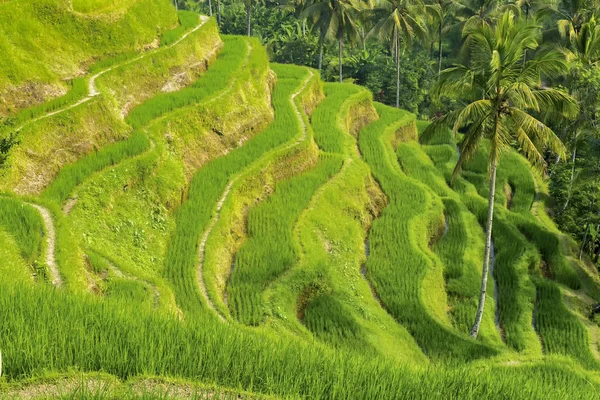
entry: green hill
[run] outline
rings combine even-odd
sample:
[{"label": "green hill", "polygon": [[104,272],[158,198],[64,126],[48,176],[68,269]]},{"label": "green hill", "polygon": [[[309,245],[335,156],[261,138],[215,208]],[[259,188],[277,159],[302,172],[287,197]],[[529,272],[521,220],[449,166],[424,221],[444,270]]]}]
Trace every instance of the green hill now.
[{"label": "green hill", "polygon": [[[111,398],[268,397],[442,399],[600,399],[599,326],[587,317],[591,306],[600,300],[598,273],[577,258],[575,244],[555,226],[546,211],[547,190],[543,179],[514,149],[506,153],[499,167],[493,239],[493,264],[483,323],[477,341],[468,335],[478,305],[487,211],[487,146],[483,146],[456,181],[451,181],[459,139],[449,133],[426,140],[419,135],[427,125],[408,112],[374,102],[370,91],[353,84],[323,83],[316,71],[304,67],[269,63],[266,51],[257,39],[219,34],[214,19],[187,12],[176,14],[165,0],[43,2],[0,2],[1,47],[11,54],[0,62],[0,93],[13,93],[4,107],[11,115],[0,128],[0,138],[14,133],[19,140],[10,150],[0,176],[0,343],[1,359],[0,398],[94,397]],[[23,92],[12,89],[27,85],[61,87],[57,92]],[[61,81],[78,74],[68,90]],[[52,27],[42,40],[35,35]]]},{"label": "green hill", "polygon": [[21,1],[8,0],[0,3],[0,51],[3,55],[0,65],[0,116],[7,116],[21,109],[29,107],[66,93],[72,80],[85,74],[94,61],[107,56],[136,51],[155,46],[160,35],[177,24],[177,16],[167,0],[134,0],[117,2],[92,0],[70,1],[62,0]]}]

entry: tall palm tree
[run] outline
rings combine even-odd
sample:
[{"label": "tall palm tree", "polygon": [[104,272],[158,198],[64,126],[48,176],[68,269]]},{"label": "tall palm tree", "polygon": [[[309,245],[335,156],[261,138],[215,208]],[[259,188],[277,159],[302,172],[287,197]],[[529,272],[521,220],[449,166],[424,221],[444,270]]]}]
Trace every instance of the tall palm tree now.
[{"label": "tall palm tree", "polygon": [[563,211],[567,209],[572,193],[573,186],[576,178],[575,171],[578,148],[596,135],[598,107],[596,93],[592,86],[588,85],[586,81],[582,81],[577,76],[583,72],[600,66],[600,26],[592,15],[589,21],[581,25],[577,30],[573,30],[569,37],[569,47],[563,50],[567,58],[572,64],[571,70],[566,82],[571,94],[577,99],[580,105],[580,111],[576,120],[568,124],[564,136],[570,136],[571,164],[571,171],[567,197],[562,209]]},{"label": "tall palm tree", "polygon": [[247,36],[250,37],[251,35],[251,25],[252,5],[252,0],[244,0],[245,8],[246,8],[247,26]]},{"label": "tall palm tree", "polygon": [[360,32],[358,24],[358,11],[365,6],[356,0],[317,0],[304,9],[303,16],[314,21],[313,30],[317,31],[320,39],[321,53],[324,41],[328,39],[337,39],[339,48],[339,81],[343,82],[343,55],[344,41],[346,40],[351,44],[355,43],[360,36]]},{"label": "tall palm tree", "polygon": [[542,7],[540,10],[542,16],[548,16],[556,20],[557,30],[563,38],[570,38],[579,33],[582,27],[597,10],[600,5],[600,0],[558,0],[553,4]]},{"label": "tall palm tree", "polygon": [[436,6],[436,8],[432,10],[431,15],[436,32],[437,30],[438,50],[438,76],[441,72],[443,59],[443,44],[444,34],[447,34],[455,26],[456,18],[456,11],[458,4],[455,0],[430,0],[430,5]]},{"label": "tall palm tree", "polygon": [[402,45],[410,46],[413,40],[417,38],[423,39],[426,35],[426,31],[425,24],[423,19],[425,10],[425,6],[421,0],[382,0],[373,11],[373,15],[377,21],[369,34],[376,35],[379,40],[391,44],[392,52],[395,60],[396,72],[396,107],[399,107],[400,87],[400,51]]},{"label": "tall palm tree", "polygon": [[552,110],[568,116],[576,115],[578,107],[575,101],[567,93],[551,88],[542,88],[541,76],[550,77],[558,76],[567,67],[565,57],[556,50],[536,54],[523,65],[523,52],[538,48],[541,36],[541,27],[530,21],[516,20],[512,12],[508,11],[501,15],[494,26],[481,25],[466,32],[469,38],[467,42],[469,58],[467,65],[457,65],[443,71],[435,88],[437,92],[451,95],[463,103],[462,107],[447,114],[433,123],[425,132],[424,140],[442,129],[452,128],[455,133],[463,127],[467,130],[461,146],[461,152],[453,174],[453,180],[468,160],[473,156],[483,139],[488,139],[490,144],[489,159],[489,189],[485,255],[482,274],[482,281],[478,309],[471,332],[471,337],[477,337],[483,314],[490,260],[497,166],[502,152],[516,142],[533,165],[541,168],[545,168],[545,161],[541,153],[541,148],[548,148],[564,157],[565,147],[550,128],[530,114],[528,110],[536,112]]},{"label": "tall palm tree", "polygon": [[596,20],[594,16],[591,16],[589,20],[580,27],[577,32],[570,36],[570,46],[566,53],[570,61],[576,61],[582,64],[592,66],[596,66],[600,65],[600,25]]},{"label": "tall palm tree", "polygon": [[217,0],[216,12],[217,14],[217,23],[218,27],[221,27],[221,20],[222,16],[221,9],[221,0]]},{"label": "tall palm tree", "polygon": [[471,30],[479,27],[488,26],[494,22],[499,6],[499,0],[458,0],[455,4],[455,10],[456,16],[461,23],[463,30]]}]

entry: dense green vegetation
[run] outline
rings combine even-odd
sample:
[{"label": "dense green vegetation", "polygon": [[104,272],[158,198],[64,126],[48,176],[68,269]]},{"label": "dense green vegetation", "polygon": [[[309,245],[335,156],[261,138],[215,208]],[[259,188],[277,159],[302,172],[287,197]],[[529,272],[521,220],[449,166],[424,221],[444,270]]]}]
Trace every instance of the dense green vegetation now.
[{"label": "dense green vegetation", "polygon": [[[210,395],[278,398],[521,399],[593,399],[600,390],[600,319],[594,313],[600,298],[598,212],[598,54],[600,31],[594,16],[596,3],[521,4],[417,1],[272,3],[178,1],[179,13],[165,0],[45,0],[41,2],[1,2],[3,28],[11,31],[0,42],[10,55],[0,63],[0,115],[4,116],[0,130],[0,397],[32,397],[42,386],[48,398],[172,398]],[[197,15],[197,10],[215,14],[215,19]],[[37,45],[33,40],[41,31],[47,34]],[[30,29],[21,41],[14,32]],[[32,59],[30,71],[19,70]],[[547,44],[562,43],[560,51]]]}]

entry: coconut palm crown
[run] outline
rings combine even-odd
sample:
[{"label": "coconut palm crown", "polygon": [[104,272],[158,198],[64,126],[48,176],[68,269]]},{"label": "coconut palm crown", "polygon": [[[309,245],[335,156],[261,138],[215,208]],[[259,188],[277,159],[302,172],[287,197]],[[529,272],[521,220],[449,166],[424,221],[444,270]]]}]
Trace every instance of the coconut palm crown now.
[{"label": "coconut palm crown", "polygon": [[[558,76],[567,70],[567,63],[563,54],[557,50],[539,51],[534,54],[541,40],[541,27],[530,20],[517,19],[512,11],[505,11],[493,25],[481,25],[464,32],[470,37],[465,43],[469,61],[464,65],[456,65],[442,71],[435,90],[438,95],[442,94],[456,99],[462,106],[432,123],[423,134],[422,140],[426,140],[440,130],[451,128],[455,133],[462,129],[466,132],[462,142],[460,155],[453,174],[453,181],[484,139],[489,141],[489,160],[490,188],[488,202],[488,218],[486,230],[486,249],[482,277],[482,284],[478,310],[471,333],[472,337],[477,337],[483,311],[489,266],[497,166],[503,149],[516,145],[535,167],[545,168],[546,164],[541,149],[548,149],[564,158],[565,149],[563,144],[551,129],[530,113],[538,114],[553,112],[569,117],[576,116],[578,109],[576,101],[561,90],[543,87],[542,78]],[[533,55],[523,62],[523,55],[526,51]]]},{"label": "coconut palm crown", "polygon": [[[399,107],[400,89],[400,49],[402,45],[410,46],[415,39],[425,39],[427,31],[424,19],[424,13],[433,11],[435,6],[427,6],[420,0],[385,0],[376,2],[376,6],[371,13],[378,22],[374,26],[369,35],[377,37],[379,41],[385,43],[390,42],[396,68],[396,107]],[[440,13],[437,6],[436,15]]]},{"label": "coconut palm crown", "polygon": [[359,10],[365,7],[363,3],[357,0],[314,0],[303,10],[302,17],[313,21],[313,31],[318,33],[322,44],[326,39],[335,39],[338,41],[339,59],[339,81],[342,82],[343,78],[343,48],[345,40],[351,44],[357,41],[360,36],[360,31],[358,23],[358,18]]}]

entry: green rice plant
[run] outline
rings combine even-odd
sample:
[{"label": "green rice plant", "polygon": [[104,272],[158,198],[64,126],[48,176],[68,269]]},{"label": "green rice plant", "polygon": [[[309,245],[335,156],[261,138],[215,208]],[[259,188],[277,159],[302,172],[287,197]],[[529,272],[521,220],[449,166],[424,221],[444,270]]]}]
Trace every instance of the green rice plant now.
[{"label": "green rice plant", "polygon": [[266,201],[251,209],[248,215],[248,239],[242,246],[236,256],[236,263],[227,288],[230,309],[235,318],[244,324],[257,325],[263,320],[264,310],[262,293],[268,284],[292,266],[298,259],[298,251],[293,235],[293,227],[299,216],[308,205],[316,190],[341,168],[341,160],[337,157],[322,157],[315,168],[277,184],[274,192]]},{"label": "green rice plant", "polygon": [[[540,264],[540,257],[535,246],[531,245],[515,226],[500,211],[494,219],[493,239],[496,256],[494,270],[494,279],[497,285],[498,297],[498,314],[499,322],[506,344],[516,350],[523,352],[539,353],[540,346],[531,325],[535,288],[528,273]],[[481,225],[484,226],[487,207],[483,198],[478,198],[467,204],[468,208],[477,215]]]},{"label": "green rice plant", "polygon": [[44,247],[43,240],[44,230],[42,220],[38,212],[34,208],[17,198],[2,196],[0,199],[0,225],[5,231],[10,233],[18,246],[21,256],[26,263],[31,265],[37,261],[41,261],[42,251]]},{"label": "green rice plant", "polygon": [[329,294],[322,294],[310,301],[304,310],[303,321],[309,330],[318,338],[335,346],[344,346],[360,348],[364,351],[365,344],[361,329],[345,307],[336,297]]},{"label": "green rice plant", "polygon": [[[492,356],[497,350],[452,332],[443,321],[440,313],[446,313],[445,291],[439,287],[424,294],[424,284],[427,274],[436,267],[425,249],[433,234],[429,229],[436,226],[433,222],[437,216],[436,208],[431,209],[433,202],[431,194],[419,184],[404,175],[397,162],[391,144],[391,137],[397,128],[410,122],[414,117],[404,112],[380,105],[376,105],[380,118],[363,130],[359,137],[360,150],[389,199],[389,204],[384,210],[380,218],[376,219],[370,232],[371,254],[366,265],[367,274],[388,311],[409,330],[423,351],[431,358],[457,361]],[[437,307],[443,310],[432,309],[432,305]]]},{"label": "green rice plant", "polygon": [[[242,246],[236,256],[234,269],[227,290],[230,307],[233,315],[241,322],[251,325],[257,325],[263,320],[264,312],[263,291],[269,283],[299,261],[299,251],[294,234],[294,226],[299,217],[308,206],[316,191],[336,173],[340,170],[342,160],[338,157],[326,156],[321,158],[315,168],[277,184],[273,194],[265,201],[250,210],[248,217],[248,239]],[[357,105],[365,96],[370,100],[369,93],[353,85],[325,85],[326,97],[316,108],[310,117],[316,142],[323,150],[351,155],[355,146],[353,137],[341,129],[347,125],[341,121],[348,119],[352,105]]]},{"label": "green rice plant", "polygon": [[112,277],[107,281],[105,295],[110,298],[120,299],[124,302],[130,302],[139,306],[143,306],[152,309],[153,305],[152,297],[154,297],[151,289],[141,281],[117,277]]},{"label": "green rice plant", "polygon": [[[535,287],[530,277],[545,275],[575,288],[579,288],[579,280],[565,256],[558,236],[541,225],[531,213],[531,206],[534,200],[536,189],[530,167],[524,159],[514,151],[510,151],[505,156],[499,167],[498,182],[502,182],[512,192],[507,194],[499,193],[502,199],[498,201],[493,236],[496,254],[493,276],[497,286],[498,296],[497,310],[499,323],[504,339],[509,346],[519,351],[539,353],[540,346],[531,325],[535,298]],[[464,174],[468,182],[459,178],[455,184],[455,188],[471,211],[477,215],[481,226],[485,225],[487,189],[487,147],[483,146],[469,163]],[[446,170],[445,175],[449,177],[454,164],[447,161],[455,159],[448,155],[448,151],[438,151],[431,159],[437,159],[437,166]],[[512,198],[511,202],[506,201],[508,196]],[[432,148],[441,146],[428,146]]]},{"label": "green rice plant", "polygon": [[146,125],[151,121],[173,110],[195,103],[199,103],[224,90],[240,72],[245,60],[249,57],[259,57],[259,51],[250,52],[248,39],[236,36],[223,36],[225,45],[219,56],[202,77],[186,88],[172,93],[160,93],[134,108],[125,120],[136,129]]},{"label": "green rice plant", "polygon": [[73,191],[75,187],[79,185],[93,173],[132,157],[148,150],[151,144],[147,134],[136,132],[126,140],[114,143],[86,156],[74,163],[63,167],[54,181],[44,191],[40,196],[43,198],[61,205],[66,200]]},{"label": "green rice plant", "polygon": [[326,84],[324,87],[326,97],[320,105],[315,110],[312,116],[311,121],[314,131],[314,135],[315,141],[321,150],[327,152],[343,154],[348,145],[348,141],[353,141],[350,136],[341,132],[337,121],[343,105],[350,98],[359,94],[364,97],[365,92],[361,87],[351,84]]},{"label": "green rice plant", "polygon": [[569,356],[579,361],[584,367],[596,370],[600,369],[600,365],[591,352],[588,333],[584,325],[565,306],[561,291],[555,283],[544,279],[536,279],[536,303],[534,325],[540,335],[544,350],[548,354],[560,354]]},{"label": "green rice plant", "polygon": [[0,228],[0,280],[7,282],[23,284],[33,283],[31,270],[23,258],[21,250],[13,236],[7,233],[5,229]]},{"label": "green rice plant", "polygon": [[[351,136],[364,124],[377,118],[369,92],[352,85],[325,84],[326,99],[320,102],[311,116],[312,125],[322,147],[326,141],[336,147],[328,147],[344,159],[344,167],[318,189],[307,207],[300,215],[293,229],[294,240],[297,244],[297,262],[268,287],[263,296],[268,311],[266,324],[310,340],[311,336],[333,347],[346,349],[370,356],[378,355],[403,362],[426,363],[426,358],[407,331],[401,326],[382,308],[362,274],[362,267],[366,260],[365,243],[368,228],[385,203],[384,195],[371,177],[368,166],[359,159],[355,139]],[[323,298],[326,303],[339,304],[340,308],[314,307],[313,301],[320,305]],[[348,324],[352,326],[354,340],[347,340],[344,334]],[[368,329],[369,325],[378,325],[378,330]],[[307,317],[308,309],[312,310],[311,316]],[[333,145],[337,141],[341,146]]]},{"label": "green rice plant", "polygon": [[165,33],[161,36],[160,43],[161,46],[167,46],[173,43],[183,35],[184,33],[193,28],[197,25],[199,21],[199,17],[197,13],[191,11],[183,10],[178,11],[179,26]]},{"label": "green rice plant", "polygon": [[[234,149],[225,156],[211,161],[196,173],[191,181],[187,201],[175,212],[176,227],[167,250],[164,272],[166,278],[173,284],[179,305],[187,312],[196,312],[204,308],[196,281],[196,272],[198,259],[197,246],[202,232],[206,229],[216,205],[230,179],[268,151],[287,142],[297,134],[297,129],[289,129],[290,126],[297,126],[297,117],[291,102],[291,96],[309,77],[307,70],[299,67],[274,65],[273,68],[278,75],[278,80],[273,95],[273,106],[275,110],[275,119],[269,127],[249,140],[241,147]],[[313,79],[314,83],[318,78],[314,75]]]},{"label": "green rice plant", "polygon": [[349,398],[363,399],[384,398],[409,399],[553,399],[594,399],[600,387],[598,380],[565,359],[551,357],[544,361],[510,365],[486,364],[456,367],[437,365],[427,368],[413,368],[380,359],[373,359],[342,351],[335,351],[311,344],[302,344],[266,331],[240,329],[209,318],[188,319],[184,324],[171,317],[137,308],[120,301],[77,295],[44,287],[31,287],[3,282],[0,286],[0,335],[4,365],[3,373],[8,381],[38,375],[48,370],[63,372],[76,368],[81,371],[103,371],[124,379],[141,375],[185,378],[220,386],[287,397],[344,399]]},{"label": "green rice plant", "polygon": [[556,233],[550,231],[533,218],[527,218],[513,217],[513,222],[525,236],[527,239],[535,244],[540,252],[543,260],[543,264],[540,268],[540,274],[548,278],[565,285],[572,289],[577,290],[581,288],[581,281],[577,273],[573,268],[570,261],[564,254],[560,236]]},{"label": "green rice plant", "polygon": [[[368,166],[358,158],[353,148],[346,149],[353,161],[346,160],[342,169],[318,190],[307,209],[301,215],[294,229],[300,249],[298,262],[267,289],[265,295],[272,318],[268,318],[266,323],[308,339],[307,330],[329,346],[346,349],[358,353],[422,365],[428,361],[410,334],[385,311],[362,274],[367,255],[365,242],[368,229],[385,204],[384,195],[371,177]],[[327,296],[342,306],[343,316],[337,314],[337,310],[319,306],[313,309],[313,325],[306,322],[306,310],[321,296]],[[346,324],[352,324],[358,340],[348,341],[342,337],[335,339],[339,332],[344,330]],[[321,323],[333,330],[331,335],[318,330]],[[378,329],[369,329],[375,325]]]}]

